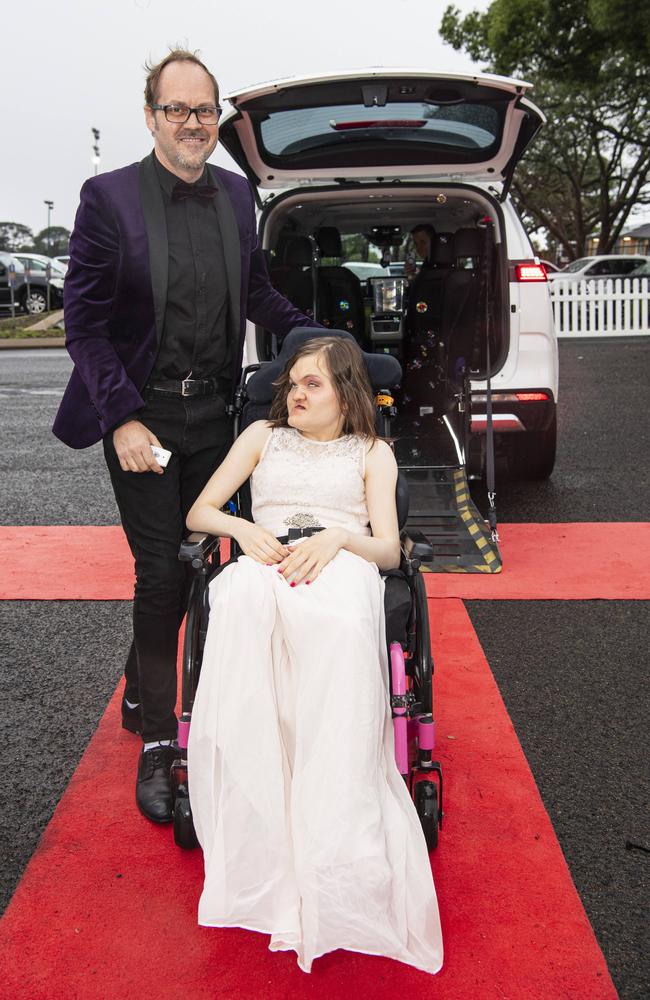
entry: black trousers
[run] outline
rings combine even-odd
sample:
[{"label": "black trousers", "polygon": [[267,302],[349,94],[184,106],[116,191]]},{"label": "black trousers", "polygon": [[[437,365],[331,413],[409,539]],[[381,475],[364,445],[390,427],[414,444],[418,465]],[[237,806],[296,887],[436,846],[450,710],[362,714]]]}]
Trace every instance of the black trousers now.
[{"label": "black trousers", "polygon": [[176,738],[177,733],[176,714],[178,632],[186,610],[190,579],[189,568],[178,560],[178,551],[184,532],[187,513],[213,472],[224,458],[232,442],[231,420],[226,414],[226,403],[220,396],[200,397],[163,396],[145,389],[145,407],[139,418],[173,454],[163,474],[124,472],[120,467],[110,433],[104,438],[104,451],[123,527],[134,558],[136,578],[133,609],[133,639],[125,669],[125,697],[131,702],[140,702],[143,715],[143,740],[150,741]]}]

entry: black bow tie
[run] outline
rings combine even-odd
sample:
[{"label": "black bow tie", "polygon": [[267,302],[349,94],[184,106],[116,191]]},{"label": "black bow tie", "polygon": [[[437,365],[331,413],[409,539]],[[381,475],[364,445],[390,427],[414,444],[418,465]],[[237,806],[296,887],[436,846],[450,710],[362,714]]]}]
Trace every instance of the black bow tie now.
[{"label": "black bow tie", "polygon": [[173,201],[189,198],[193,198],[210,200],[215,197],[218,189],[215,185],[209,184],[189,184],[182,181],[178,181],[172,190],[171,196]]}]

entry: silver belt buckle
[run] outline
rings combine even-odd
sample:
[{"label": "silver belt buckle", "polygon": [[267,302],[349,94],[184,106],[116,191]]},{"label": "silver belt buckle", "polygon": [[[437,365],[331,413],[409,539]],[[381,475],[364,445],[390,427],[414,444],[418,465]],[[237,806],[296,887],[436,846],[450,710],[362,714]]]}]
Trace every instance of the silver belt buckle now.
[{"label": "silver belt buckle", "polygon": [[191,391],[191,387],[195,380],[188,378],[181,381],[181,394],[183,397],[192,395]]}]

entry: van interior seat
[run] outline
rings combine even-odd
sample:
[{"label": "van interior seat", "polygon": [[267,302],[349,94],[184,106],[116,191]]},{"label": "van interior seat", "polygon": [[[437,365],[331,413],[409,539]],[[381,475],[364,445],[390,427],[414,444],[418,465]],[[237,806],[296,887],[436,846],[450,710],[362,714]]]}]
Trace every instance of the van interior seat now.
[{"label": "van interior seat", "polygon": [[438,233],[432,244],[431,253],[431,262],[438,268],[443,268],[448,269],[453,267],[455,263],[455,247],[454,234],[450,233]]},{"label": "van interior seat", "polygon": [[429,264],[422,267],[410,284],[407,315],[407,327],[408,335],[414,346],[431,338],[431,334],[439,334],[441,325],[445,285],[455,263],[453,234],[442,234],[434,240],[432,244]]},{"label": "van interior seat", "polygon": [[[319,270],[319,314],[317,318],[326,326],[350,331],[359,344],[363,344],[365,337],[365,317],[363,297],[360,280],[352,271],[340,265],[320,265]],[[315,231],[315,239],[322,257],[341,259],[342,255],[341,237],[338,228],[330,226],[322,226]]]},{"label": "van interior seat", "polygon": [[457,369],[458,362],[462,358],[467,366],[472,364],[474,355],[483,339],[479,327],[482,320],[480,314],[481,269],[484,233],[480,229],[462,228],[457,231],[454,238],[454,251],[456,266],[450,273],[446,283],[442,314],[441,327],[442,338],[448,347],[449,373],[453,374]]},{"label": "van interior seat", "polygon": [[270,270],[270,279],[273,286],[295,306],[307,315],[311,315],[313,310],[313,292],[311,272],[312,252],[312,245],[308,236],[296,236],[286,241],[284,249],[282,263]]},{"label": "van interior seat", "polygon": [[[470,259],[475,262],[481,255],[483,248],[483,235],[484,231],[476,228],[461,228],[455,233],[454,240],[454,255],[457,262],[462,259]],[[473,265],[467,270],[473,270],[475,265]]]}]

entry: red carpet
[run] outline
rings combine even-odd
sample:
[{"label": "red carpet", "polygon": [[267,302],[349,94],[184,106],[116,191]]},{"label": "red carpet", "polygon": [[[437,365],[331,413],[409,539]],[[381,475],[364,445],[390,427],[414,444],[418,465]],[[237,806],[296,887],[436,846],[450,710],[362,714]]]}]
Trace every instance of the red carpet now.
[{"label": "red carpet", "polygon": [[119,698],[116,694],[51,821],[1,924],[2,995],[18,1000],[115,1000],[130,996],[170,1000],[342,998],[485,1000],[612,1000],[617,996],[520,746],[466,612],[459,600],[438,600],[431,608],[436,677],[439,755],[445,768],[447,816],[434,865],[446,950],[445,969],[435,978],[388,960],[340,952],[318,959],[310,977],[300,972],[291,953],[268,953],[266,936],[238,930],[198,929],[194,919],[201,881],[201,853],[184,854],[174,847],[169,827],[157,829],[138,816],[132,799],[138,740],[119,731]]},{"label": "red carpet", "polygon": [[75,526],[29,526],[25,527],[0,527],[0,564],[2,568],[0,587],[0,600],[123,600],[132,598],[134,585],[133,560],[121,527]]},{"label": "red carpet", "polygon": [[[650,597],[650,523],[571,523],[567,524],[507,524],[500,527],[504,570],[499,575],[451,574],[425,574],[427,592],[430,597],[459,597],[467,599],[646,599]],[[133,593],[132,559],[120,527],[38,527],[0,527],[0,564],[3,568],[0,595],[1,600],[130,600]]]}]

